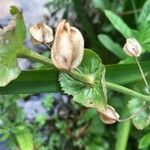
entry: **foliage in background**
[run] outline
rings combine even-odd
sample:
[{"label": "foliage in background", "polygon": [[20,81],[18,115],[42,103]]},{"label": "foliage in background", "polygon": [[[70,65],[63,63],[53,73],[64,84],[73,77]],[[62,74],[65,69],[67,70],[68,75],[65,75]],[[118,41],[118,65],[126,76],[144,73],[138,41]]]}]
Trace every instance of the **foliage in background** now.
[{"label": "foliage in background", "polygon": [[[5,141],[13,149],[17,149],[18,146],[23,150],[27,150],[38,149],[42,150],[67,149],[83,149],[88,150],[92,149],[97,150],[109,150],[111,147],[119,150],[132,149],[141,149],[148,150],[150,145],[149,138],[150,138],[149,134],[150,130],[149,125],[149,119],[150,113],[149,104],[145,101],[139,100],[133,97],[128,97],[118,93],[109,91],[108,94],[108,103],[115,107],[120,114],[124,114],[120,117],[125,117],[129,115],[129,111],[131,114],[141,111],[132,120],[133,124],[139,129],[145,129],[139,132],[133,126],[130,133],[131,122],[119,123],[119,124],[116,130],[116,125],[106,126],[101,122],[95,110],[91,109],[86,109],[78,105],[73,102],[69,102],[69,115],[64,117],[58,113],[51,113],[56,104],[50,94],[43,102],[43,106],[49,115],[47,116],[37,116],[34,120],[30,122],[26,119],[25,114],[17,104],[17,99],[27,97],[22,95],[8,96],[2,96],[0,102],[0,116],[0,135],[1,141]],[[90,47],[94,48],[96,52],[101,55],[102,61],[104,60],[108,63],[110,63],[102,48],[101,42],[107,50],[114,54],[107,55],[116,59],[117,57],[118,64],[112,65],[106,65],[106,80],[109,81],[121,84],[126,84],[130,87],[141,93],[147,94],[144,90],[143,81],[137,81],[141,78],[133,59],[128,57],[122,52],[123,42],[127,37],[134,37],[141,43],[143,50],[142,61],[149,60],[149,56],[144,54],[149,53],[150,47],[150,9],[148,9],[150,5],[150,1],[148,0],[139,6],[139,1],[132,0],[132,5],[131,5],[131,1],[127,0],[118,7],[118,0],[108,1],[98,0],[93,0],[90,4],[92,3],[100,14],[103,12],[104,21],[97,34],[101,28],[102,33],[97,35],[93,24],[86,20],[82,14],[82,10],[87,16],[89,15],[86,9],[82,9],[84,5],[80,5],[78,10],[77,5],[85,3],[81,0],[78,4],[77,1],[72,1],[79,17],[82,26],[86,23],[85,29],[83,29],[86,34],[86,38],[90,40]],[[18,78],[5,87],[0,89],[1,94],[5,93],[26,93],[49,92],[55,92],[60,90],[60,86],[57,81],[58,73],[56,70],[52,70],[43,70],[22,72]],[[12,30],[13,34],[8,35],[4,41],[9,37],[9,43],[5,45],[1,43],[1,49],[6,52],[1,57],[2,60],[7,57],[9,61],[5,61],[5,64],[0,62],[1,68],[0,76],[4,79],[0,86],[6,85],[12,79],[8,77],[10,72],[14,74],[13,79],[15,78],[19,75],[20,71],[16,64],[16,57],[23,54],[19,51],[25,47],[22,44],[24,37],[24,26],[23,22],[19,20],[16,28]],[[84,92],[88,89],[84,88],[80,96],[79,90],[72,94],[72,90],[66,89],[69,81],[76,85],[83,86],[69,78],[61,73],[60,78],[61,83],[66,92],[73,95],[75,97],[84,96]],[[128,21],[120,15],[126,12],[124,12],[128,5],[132,6],[131,12],[126,14],[129,18],[133,15],[135,19],[134,24],[136,26],[127,25],[124,20]],[[145,73],[149,71],[150,61],[142,63]],[[80,66],[83,71],[88,71],[84,65],[86,61]],[[87,104],[79,99],[75,99],[80,103]],[[125,105],[127,106],[125,115],[123,110]],[[12,9],[12,14],[15,14],[17,10]],[[68,4],[64,0],[64,7]],[[96,82],[94,86],[99,86]],[[94,65],[93,70],[97,69]],[[56,1],[55,7],[58,6]],[[18,13],[17,17],[21,17]],[[13,39],[17,37],[17,41]],[[17,71],[13,69],[17,67]],[[97,74],[101,74],[99,70]],[[134,86],[130,83],[134,82]],[[106,16],[109,21],[106,21]],[[89,53],[93,55],[96,53]],[[136,10],[140,7],[139,11]],[[11,67],[12,71],[8,68]],[[146,109],[140,110],[146,107]],[[129,136],[129,142],[127,143]],[[110,25],[110,22],[113,26]]]}]

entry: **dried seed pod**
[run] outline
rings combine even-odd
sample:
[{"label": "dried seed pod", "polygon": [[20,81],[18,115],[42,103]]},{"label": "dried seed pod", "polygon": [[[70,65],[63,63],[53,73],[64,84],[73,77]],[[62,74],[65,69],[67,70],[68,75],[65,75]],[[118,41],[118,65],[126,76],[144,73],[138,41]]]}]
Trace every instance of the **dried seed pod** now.
[{"label": "dried seed pod", "polygon": [[81,33],[77,28],[73,27],[71,27],[69,23],[64,20],[62,20],[58,25],[56,29],[56,32],[54,41],[51,52],[51,58],[53,63],[57,68],[67,70],[73,69],[78,67],[80,64],[82,60],[84,51],[84,42],[83,37]]},{"label": "dried seed pod", "polygon": [[45,24],[43,23],[39,23],[30,27],[30,32],[32,36],[32,40],[33,44],[37,45],[41,43],[49,43],[53,41],[53,32],[51,28]]},{"label": "dried seed pod", "polygon": [[127,55],[132,56],[139,57],[141,53],[142,49],[141,46],[138,41],[134,38],[129,38],[125,40],[127,41],[126,42],[123,48],[124,51]]},{"label": "dried seed pod", "polygon": [[106,124],[112,124],[118,121],[119,119],[119,115],[112,106],[108,105],[107,106],[106,110],[99,112],[99,115],[103,123],[104,122]]}]

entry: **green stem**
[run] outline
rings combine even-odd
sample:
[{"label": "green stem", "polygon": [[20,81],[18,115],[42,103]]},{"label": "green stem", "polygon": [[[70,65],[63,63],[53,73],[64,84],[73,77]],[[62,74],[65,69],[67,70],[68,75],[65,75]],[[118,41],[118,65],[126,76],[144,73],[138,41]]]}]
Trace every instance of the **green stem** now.
[{"label": "green stem", "polygon": [[71,77],[77,80],[82,82],[91,86],[93,86],[94,82],[94,78],[90,75],[88,75],[82,74],[74,70],[72,70],[72,71],[68,73]]},{"label": "green stem", "polygon": [[[109,82],[106,81],[106,84],[107,88],[112,90],[126,94],[134,97],[138,97],[140,99],[147,100],[145,101],[150,101],[150,96],[148,96],[144,95],[132,90],[127,88],[120,85]],[[82,81],[80,82],[86,83],[92,86],[94,83],[94,78],[91,78],[93,77],[89,75],[88,77],[87,75],[85,76],[84,74],[82,75],[79,73],[75,71],[72,72],[68,74],[72,75],[70,76],[72,77],[79,81]]]},{"label": "green stem", "polygon": [[136,97],[140,99],[145,100],[150,102],[150,96],[147,96],[134,91],[125,87],[121,86],[120,85],[109,82],[106,82],[106,84],[107,88],[108,88],[115,91],[126,94],[131,96]]},{"label": "green stem", "polygon": [[[127,144],[127,143],[129,136],[131,125],[131,120],[127,120],[129,121],[119,123],[117,129],[117,140],[115,146],[115,150],[126,150]],[[126,110],[128,109],[123,109],[123,116],[126,116],[128,111]]]},{"label": "green stem", "polygon": [[147,89],[149,89],[148,83],[146,79],[142,68],[140,64],[140,62],[139,62],[137,57],[135,57],[137,65],[138,65],[138,67],[143,79]]},{"label": "green stem", "polygon": [[38,54],[38,53],[28,49],[24,47],[23,49],[19,51],[18,57],[22,58],[26,58],[31,60],[34,61],[41,63],[47,66],[47,67],[54,68],[54,67],[50,59],[42,55]]}]

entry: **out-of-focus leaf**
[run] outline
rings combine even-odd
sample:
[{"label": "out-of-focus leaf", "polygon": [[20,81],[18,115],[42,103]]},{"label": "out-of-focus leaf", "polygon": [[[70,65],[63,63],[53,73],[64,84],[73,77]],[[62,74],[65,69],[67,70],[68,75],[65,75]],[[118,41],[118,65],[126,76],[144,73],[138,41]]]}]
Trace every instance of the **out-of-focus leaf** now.
[{"label": "out-of-focus leaf", "polygon": [[135,114],[135,115],[132,119],[132,121],[134,125],[137,129],[143,129],[147,126],[150,125],[150,118],[149,120],[150,112],[150,105],[145,101],[143,101],[137,98],[134,98],[130,100],[128,104],[128,108],[129,108],[131,114]]},{"label": "out-of-focus leaf", "polygon": [[123,13],[124,13],[128,12],[133,11],[133,13],[128,13],[130,14],[124,15],[122,16],[123,20],[131,27],[135,28],[136,26],[138,15],[137,9],[138,10],[140,10],[143,6],[146,1],[147,0],[124,0],[122,1],[123,5]]},{"label": "out-of-focus leaf", "polygon": [[150,133],[148,133],[142,137],[139,142],[139,146],[138,144],[139,149],[143,149],[148,147],[149,145],[150,147]]},{"label": "out-of-focus leaf", "polygon": [[107,8],[108,8],[109,2],[108,0],[102,1],[104,0],[92,0],[92,3],[94,7],[99,9],[103,10]]},{"label": "out-of-focus leaf", "polygon": [[21,150],[33,150],[33,146],[34,148],[33,143],[33,138],[31,133],[29,129],[28,128],[23,126],[24,127],[20,126],[22,127],[18,127],[14,132],[18,143]]},{"label": "out-of-focus leaf", "polygon": [[126,59],[120,60],[118,64],[134,64],[135,62],[135,58],[133,57],[127,57]]},{"label": "out-of-focus leaf", "polygon": [[68,94],[73,95],[73,99],[77,102],[80,103],[85,106],[88,107],[96,108],[98,111],[106,108],[107,100],[105,84],[104,79],[105,69],[101,62],[101,60],[97,54],[92,51],[86,49],[83,60],[81,64],[78,69],[82,75],[83,74],[89,76],[90,79],[94,80],[94,84],[95,85],[91,86],[83,82],[77,80],[73,78],[67,74],[63,73],[61,73],[59,79],[62,89],[63,90]]},{"label": "out-of-focus leaf", "polygon": [[[126,84],[137,81],[138,80],[142,78],[140,72],[139,72],[137,64],[133,63],[129,64],[118,64],[110,65],[106,65],[106,81],[113,82],[119,84]],[[150,61],[144,61],[146,62],[141,62],[141,65],[144,71],[144,73],[146,73],[150,71]]]},{"label": "out-of-focus leaf", "polygon": [[[18,47],[16,46],[18,46],[16,42],[16,38],[15,40],[14,35],[11,31],[11,33],[4,35],[3,34],[3,38],[4,39],[0,40],[0,85],[1,87],[7,85],[10,81],[15,79],[16,78],[17,78],[20,73],[20,70],[17,64],[17,61],[16,56],[18,51]],[[8,41],[8,43],[6,43],[3,41]]]},{"label": "out-of-focus leaf", "polygon": [[145,23],[140,25],[139,28],[139,32],[138,39],[143,49],[143,51],[150,51],[150,35],[149,37],[150,33],[150,21],[149,23]]},{"label": "out-of-focus leaf", "polygon": [[101,43],[110,51],[114,54],[121,59],[125,59],[127,56],[123,51],[123,49],[119,44],[114,42],[110,37],[104,34],[100,34],[98,37]]},{"label": "out-of-focus leaf", "polygon": [[0,29],[0,87],[2,87],[6,85],[11,81],[18,77],[19,73],[20,75],[20,70],[17,64],[17,57],[18,51],[22,48],[22,44],[25,37],[25,27],[21,12],[18,11],[13,9],[12,13],[16,13],[15,16],[16,20],[15,18],[16,25],[15,25],[12,23],[6,27],[5,27],[2,29]]},{"label": "out-of-focus leaf", "polygon": [[112,24],[116,30],[118,30],[125,38],[134,37],[134,31],[128,27],[126,23],[118,16],[113,13],[113,12],[106,10],[105,9],[105,14]]},{"label": "out-of-focus leaf", "polygon": [[150,0],[147,0],[143,7],[139,17],[138,19],[138,23],[141,24],[145,23],[150,21]]},{"label": "out-of-focus leaf", "polygon": [[48,92],[56,92],[60,91],[60,87],[58,81],[58,72],[56,70],[52,69],[48,70],[40,70],[24,71],[20,74],[18,78],[10,83],[6,86],[4,87],[0,87],[0,94],[29,94],[33,93]]}]

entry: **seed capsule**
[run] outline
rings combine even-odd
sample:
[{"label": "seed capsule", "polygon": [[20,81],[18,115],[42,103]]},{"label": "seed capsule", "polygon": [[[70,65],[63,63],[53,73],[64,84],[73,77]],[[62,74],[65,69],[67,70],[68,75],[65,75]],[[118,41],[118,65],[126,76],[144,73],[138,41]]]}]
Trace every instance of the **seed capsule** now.
[{"label": "seed capsule", "polygon": [[83,37],[81,33],[77,28],[70,26],[70,24],[65,20],[61,20],[63,21],[59,22],[57,28],[56,27],[56,32],[54,41],[51,52],[51,58],[53,63],[57,68],[66,70],[70,70],[78,67],[80,64],[82,60],[84,51],[84,42]]},{"label": "seed capsule", "polygon": [[33,44],[37,45],[41,43],[49,43],[53,41],[53,32],[51,28],[45,24],[43,23],[39,23],[30,27],[30,32],[32,36],[32,38]]},{"label": "seed capsule", "polygon": [[141,46],[138,41],[134,38],[130,38],[126,39],[126,42],[123,48],[124,51],[127,55],[132,56],[139,57],[141,53],[142,48],[141,47]]},{"label": "seed capsule", "polygon": [[107,106],[106,110],[99,112],[99,115],[103,123],[104,122],[106,124],[112,124],[118,121],[119,119],[119,115],[112,106],[108,105]]}]

